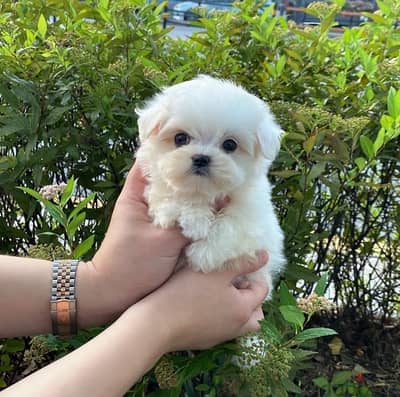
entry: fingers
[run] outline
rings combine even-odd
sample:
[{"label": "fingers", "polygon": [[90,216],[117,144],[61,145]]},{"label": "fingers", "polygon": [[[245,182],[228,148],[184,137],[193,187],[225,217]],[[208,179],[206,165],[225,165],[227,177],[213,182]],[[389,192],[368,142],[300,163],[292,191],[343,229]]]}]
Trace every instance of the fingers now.
[{"label": "fingers", "polygon": [[128,199],[137,201],[145,203],[144,197],[143,196],[144,192],[147,182],[137,161],[136,160],[128,174],[123,188],[121,194],[122,196],[126,196]]},{"label": "fingers", "polygon": [[237,276],[232,282],[235,288],[240,289],[246,289],[250,287],[250,281],[244,276]]},{"label": "fingers", "polygon": [[251,280],[248,289],[241,289],[240,292],[244,295],[246,295],[249,300],[249,304],[254,310],[258,306],[263,302],[264,302],[269,292],[267,283],[262,280]]},{"label": "fingers", "polygon": [[267,264],[268,258],[268,253],[264,250],[260,250],[255,252],[255,261],[253,257],[244,256],[235,261],[235,265],[231,266],[229,269],[222,273],[225,276],[231,277],[230,282],[234,279],[239,278],[247,274],[255,272]]},{"label": "fingers", "polygon": [[264,319],[264,315],[260,304],[253,312],[251,316],[247,322],[243,325],[240,331],[240,336],[243,336],[249,333],[256,332],[260,331],[261,328],[259,322],[260,321]]}]

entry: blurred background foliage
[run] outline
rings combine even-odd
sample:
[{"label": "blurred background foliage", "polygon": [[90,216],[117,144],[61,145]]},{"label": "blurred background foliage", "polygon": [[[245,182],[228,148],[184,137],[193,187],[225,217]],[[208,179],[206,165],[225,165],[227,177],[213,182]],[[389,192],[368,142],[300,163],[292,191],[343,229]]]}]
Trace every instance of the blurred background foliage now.
[{"label": "blurred background foliage", "polygon": [[[354,343],[366,357],[375,357],[383,367],[390,360],[392,369],[400,374],[399,347],[390,342],[381,349],[377,343],[399,315],[400,258],[400,78],[400,31],[396,24],[400,18],[400,6],[396,0],[378,0],[379,11],[367,15],[370,21],[333,37],[330,33],[336,15],[344,5],[342,0],[312,4],[307,11],[321,19],[319,26],[301,28],[281,17],[273,17],[272,6],[260,13],[256,2],[248,0],[238,3],[232,12],[217,12],[194,23],[203,29],[186,39],[171,39],[160,22],[164,5],[138,0],[19,0],[3,0],[0,8],[0,253],[23,255],[35,244],[56,244],[39,203],[16,187],[23,186],[38,190],[45,185],[67,182],[72,176],[79,180],[75,204],[96,192],[96,199],[86,211],[86,219],[76,232],[76,239],[82,241],[95,236],[91,254],[103,237],[126,172],[132,164],[137,146],[136,106],[165,86],[189,79],[201,73],[233,80],[268,102],[285,132],[281,152],[270,173],[274,186],[274,200],[286,237],[287,270],[283,278],[295,297],[309,295],[313,284],[324,271],[329,275],[326,285],[327,293],[341,309],[322,320],[335,325],[345,343]],[[64,210],[73,209],[72,199]],[[205,388],[196,395],[209,395]],[[366,327],[374,331],[360,333]]]}]

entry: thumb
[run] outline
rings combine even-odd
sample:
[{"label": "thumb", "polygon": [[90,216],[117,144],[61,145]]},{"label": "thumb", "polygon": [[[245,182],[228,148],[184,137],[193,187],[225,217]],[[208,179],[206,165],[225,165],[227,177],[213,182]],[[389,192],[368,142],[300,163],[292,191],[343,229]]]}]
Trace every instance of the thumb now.
[{"label": "thumb", "polygon": [[236,264],[229,270],[231,278],[236,278],[247,274],[252,273],[258,270],[267,264],[268,260],[268,253],[264,250],[259,250],[255,252],[255,257],[244,256],[238,259]]},{"label": "thumb", "polygon": [[261,330],[260,321],[264,319],[264,315],[263,313],[262,306],[258,305],[253,312],[246,324],[243,325],[240,332],[240,335],[243,336],[249,333],[258,332]]},{"label": "thumb", "polygon": [[143,174],[138,161],[135,162],[128,174],[125,183],[121,192],[121,197],[134,201],[145,203],[144,197],[143,196],[144,192],[147,182]]}]

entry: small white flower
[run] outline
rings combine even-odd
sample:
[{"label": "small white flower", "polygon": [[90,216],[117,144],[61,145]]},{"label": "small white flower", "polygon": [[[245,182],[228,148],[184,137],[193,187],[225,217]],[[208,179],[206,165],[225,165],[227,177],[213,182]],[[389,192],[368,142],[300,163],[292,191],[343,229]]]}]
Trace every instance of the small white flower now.
[{"label": "small white flower", "polygon": [[335,304],[328,299],[322,296],[312,293],[308,297],[304,298],[298,298],[297,303],[299,309],[308,314],[312,314],[318,312],[324,311],[328,311],[334,308]]},{"label": "small white flower", "polygon": [[63,191],[67,185],[64,183],[59,183],[61,184],[46,185],[42,187],[39,191],[39,195],[40,193],[44,199],[49,200],[54,200],[58,198],[58,197]]}]

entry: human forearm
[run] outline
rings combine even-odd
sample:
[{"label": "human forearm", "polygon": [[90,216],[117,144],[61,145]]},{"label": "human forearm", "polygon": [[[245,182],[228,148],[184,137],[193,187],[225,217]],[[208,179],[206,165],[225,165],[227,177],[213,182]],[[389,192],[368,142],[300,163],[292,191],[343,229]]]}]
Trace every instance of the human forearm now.
[{"label": "human forearm", "polygon": [[[24,335],[33,335],[43,333],[51,332],[50,306],[51,274],[52,262],[44,260],[6,256],[0,256],[0,337],[12,337]],[[114,318],[118,313],[113,312],[107,303],[109,301],[105,287],[97,276],[95,270],[91,268],[91,263],[81,262],[78,268],[76,284],[76,290],[78,301],[78,326],[84,328],[103,324]]]},{"label": "human forearm", "polygon": [[[109,227],[101,246],[94,255],[92,262],[86,263],[81,262],[77,270],[76,290],[78,314],[78,326],[82,328],[104,324],[112,320],[134,303],[156,289],[166,281],[174,271],[175,266],[181,251],[187,242],[178,229],[160,229],[154,226],[148,214],[147,206],[143,198],[143,192],[146,184],[138,166],[134,166],[128,175],[126,183],[117,201]],[[18,257],[0,256],[0,337],[9,336],[31,335],[50,332],[50,308],[51,262]]]},{"label": "human forearm", "polygon": [[158,359],[166,351],[168,344],[168,338],[164,331],[161,323],[157,324],[157,317],[146,304],[137,303],[102,333],[82,347],[7,389],[4,393],[4,397],[25,396],[56,397],[88,397],[105,397],[122,396]]},{"label": "human forearm", "polygon": [[42,369],[4,391],[1,397],[45,397],[50,396],[67,397],[104,397],[121,396],[133,384],[166,352],[193,349],[205,349],[222,342],[259,329],[258,321],[263,318],[261,304],[267,293],[265,286],[250,279],[246,289],[236,289],[231,282],[249,272],[254,272],[264,265],[266,258],[260,258],[258,263],[242,264],[241,268],[227,270],[223,272],[203,274],[194,272],[186,268],[173,275],[170,280],[157,290],[124,312],[121,317],[102,333],[80,348],[47,367]]}]

